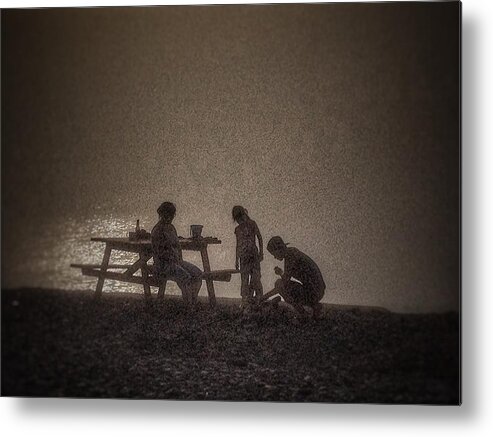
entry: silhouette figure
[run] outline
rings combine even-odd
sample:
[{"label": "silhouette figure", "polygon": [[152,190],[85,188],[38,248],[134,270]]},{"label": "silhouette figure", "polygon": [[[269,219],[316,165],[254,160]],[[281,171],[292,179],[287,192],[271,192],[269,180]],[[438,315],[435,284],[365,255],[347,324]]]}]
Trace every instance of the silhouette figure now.
[{"label": "silhouette figure", "polygon": [[[263,259],[263,242],[262,237],[256,222],[249,217],[246,209],[241,206],[234,206],[232,210],[232,217],[239,225],[235,228],[236,242],[236,253],[235,266],[236,270],[240,269],[241,283],[241,289],[242,305],[252,301],[254,297],[259,298],[263,293],[263,289],[261,281],[261,276],[260,263]],[[256,238],[258,242],[259,247],[257,249]]]},{"label": "silhouette figure", "polygon": [[312,307],[314,319],[320,317],[322,308],[320,301],[324,294],[326,287],[323,277],[318,266],[310,257],[294,247],[287,247],[286,243],[278,236],[273,236],[267,244],[267,249],[277,260],[284,260],[284,271],[277,266],[274,270],[276,274],[282,277],[275,282],[275,288],[285,301],[291,305],[304,317],[308,315],[303,306]]},{"label": "silhouette figure", "polygon": [[182,253],[176,230],[172,223],[176,213],[176,209],[174,204],[170,202],[163,202],[157,210],[159,216],[159,220],[152,230],[151,235],[151,239],[154,262],[154,270],[157,277],[158,281],[169,280],[175,281],[182,292],[183,299],[187,305],[193,305],[196,303],[198,294],[202,283],[202,271],[194,265],[183,260]]}]

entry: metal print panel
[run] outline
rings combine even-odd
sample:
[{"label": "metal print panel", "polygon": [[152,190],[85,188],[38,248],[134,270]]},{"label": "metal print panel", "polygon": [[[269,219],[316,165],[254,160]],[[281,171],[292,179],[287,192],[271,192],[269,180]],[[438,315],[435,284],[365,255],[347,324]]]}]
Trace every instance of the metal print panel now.
[{"label": "metal print panel", "polygon": [[460,2],[437,2],[32,9],[2,10],[2,396],[364,403],[460,404]]}]

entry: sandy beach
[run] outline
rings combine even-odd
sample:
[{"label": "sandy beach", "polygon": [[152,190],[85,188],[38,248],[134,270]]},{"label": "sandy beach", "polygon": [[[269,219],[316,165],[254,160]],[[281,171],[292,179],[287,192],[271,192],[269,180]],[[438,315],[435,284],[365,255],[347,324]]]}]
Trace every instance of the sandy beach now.
[{"label": "sandy beach", "polygon": [[263,310],[247,317],[242,315],[236,300],[219,298],[217,308],[212,311],[204,300],[195,313],[187,312],[179,298],[171,298],[146,304],[141,294],[105,293],[100,301],[94,301],[91,292],[38,289],[2,290],[2,396],[109,398],[184,399],[210,400],[451,404],[459,403],[460,378],[459,367],[459,315],[454,312],[439,314],[400,314],[378,309],[345,308],[326,305],[323,319],[299,324],[294,321],[292,312],[284,304],[276,308],[267,305]]}]

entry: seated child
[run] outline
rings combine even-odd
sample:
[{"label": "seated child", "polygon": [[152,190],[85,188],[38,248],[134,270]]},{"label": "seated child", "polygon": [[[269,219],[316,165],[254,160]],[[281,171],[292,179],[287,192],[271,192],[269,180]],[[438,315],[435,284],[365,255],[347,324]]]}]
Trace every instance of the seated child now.
[{"label": "seated child", "polygon": [[151,239],[154,262],[154,269],[159,281],[166,280],[170,280],[175,281],[182,292],[183,298],[186,304],[193,305],[196,303],[198,294],[202,283],[202,273],[200,269],[194,265],[183,260],[182,253],[176,230],[172,223],[176,213],[176,209],[173,203],[164,201],[158,209],[159,221],[154,227],[151,233]]}]

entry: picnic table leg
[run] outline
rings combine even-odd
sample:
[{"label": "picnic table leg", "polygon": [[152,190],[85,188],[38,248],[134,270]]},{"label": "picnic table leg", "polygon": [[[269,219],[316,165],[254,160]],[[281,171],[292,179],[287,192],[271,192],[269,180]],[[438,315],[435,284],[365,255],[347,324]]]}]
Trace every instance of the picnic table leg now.
[{"label": "picnic table leg", "polygon": [[130,277],[140,269],[142,269],[142,266],[146,264],[149,259],[150,258],[141,254],[140,254],[138,260],[130,266],[129,267],[124,273],[126,275]]},{"label": "picnic table leg", "polygon": [[107,244],[105,250],[102,263],[101,266],[100,273],[101,273],[98,279],[98,280],[95,293],[95,297],[98,298],[102,295],[102,293],[104,282],[104,274],[107,270],[110,258],[111,252],[111,246]]},{"label": "picnic table leg", "polygon": [[[147,260],[142,264],[141,268],[142,278],[143,279],[144,295],[147,298],[151,297],[151,293],[150,286],[148,282],[148,271]],[[140,254],[140,257],[143,261],[146,257],[145,254]]]},{"label": "picnic table leg", "polygon": [[[206,279],[206,283],[210,306],[215,307],[216,303],[215,291],[213,281],[212,279]],[[203,266],[203,270],[207,273],[211,272],[210,264],[207,249],[207,247],[205,247],[200,250]]]}]

